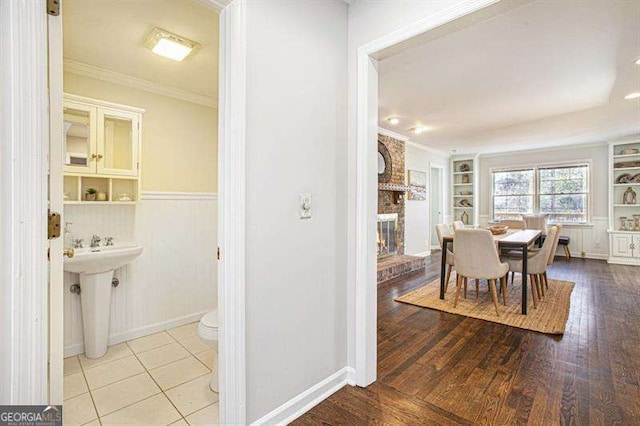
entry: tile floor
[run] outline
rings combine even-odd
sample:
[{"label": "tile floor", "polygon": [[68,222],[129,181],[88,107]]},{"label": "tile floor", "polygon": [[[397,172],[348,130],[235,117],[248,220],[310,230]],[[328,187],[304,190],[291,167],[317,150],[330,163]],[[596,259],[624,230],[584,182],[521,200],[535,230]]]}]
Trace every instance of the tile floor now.
[{"label": "tile floor", "polygon": [[105,425],[118,424],[141,425],[216,425],[218,417],[218,394],[210,390],[209,381],[215,353],[213,349],[197,335],[197,323],[193,323],[109,347],[107,354],[99,359],[89,359],[82,355],[69,357],[64,360],[64,399],[63,420],[65,425]]}]

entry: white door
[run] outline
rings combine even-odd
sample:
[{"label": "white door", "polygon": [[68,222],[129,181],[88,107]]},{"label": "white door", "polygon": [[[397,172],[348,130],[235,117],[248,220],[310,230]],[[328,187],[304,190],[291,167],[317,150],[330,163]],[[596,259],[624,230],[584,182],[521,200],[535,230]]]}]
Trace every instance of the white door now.
[{"label": "white door", "polygon": [[435,225],[443,222],[443,213],[442,209],[443,205],[443,195],[442,191],[443,187],[442,182],[442,176],[443,172],[442,168],[435,167],[431,167],[430,172],[430,219],[430,223],[431,247],[435,247],[439,246],[437,235],[435,231]]},{"label": "white door", "polygon": [[612,255],[616,257],[632,257],[632,248],[631,250],[633,240],[631,234],[613,234],[611,239],[612,243]]},{"label": "white door", "polygon": [[139,114],[132,113],[105,108],[99,108],[98,117],[97,169],[98,174],[136,176],[138,172],[139,130]]},{"label": "white door", "polygon": [[61,215],[61,224],[60,237],[49,240],[49,348],[48,352],[49,374],[49,404],[62,404],[63,400],[63,251],[64,216],[63,211],[63,168],[66,163],[65,159],[63,107],[62,57],[62,15],[56,16],[48,15],[49,89],[49,191],[48,198],[50,211]]},{"label": "white door", "polygon": [[[97,111],[95,107],[78,102],[64,101],[63,120],[64,150],[64,171],[69,173],[92,174],[96,174],[96,142],[97,138],[96,127],[97,129],[96,120]],[[59,18],[51,15],[50,21]],[[55,41],[50,39],[50,49]]]}]

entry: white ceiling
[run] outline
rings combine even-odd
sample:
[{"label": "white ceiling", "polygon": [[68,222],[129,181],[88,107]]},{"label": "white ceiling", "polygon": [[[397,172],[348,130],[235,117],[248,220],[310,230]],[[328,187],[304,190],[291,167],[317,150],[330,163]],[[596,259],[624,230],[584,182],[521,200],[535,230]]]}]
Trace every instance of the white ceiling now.
[{"label": "white ceiling", "polygon": [[[217,99],[218,91],[218,26],[219,16],[217,11],[198,2],[187,0],[128,0],[124,1],[108,0],[89,1],[85,0],[65,0],[63,4],[64,57],[70,59],[156,83]],[[142,45],[153,27],[159,27],[199,43],[199,49],[181,63],[156,55]]]},{"label": "white ceiling", "polygon": [[[640,131],[640,100],[623,100],[624,95],[640,89],[640,67],[633,62],[640,57],[640,0],[618,1],[562,1],[536,1],[394,55],[380,62],[379,112],[380,126],[408,137],[415,142],[443,151],[474,152],[493,152],[601,141]],[[431,130],[419,136],[407,130],[417,125],[429,126]],[[400,125],[392,126],[384,120],[391,116],[401,117]]]}]

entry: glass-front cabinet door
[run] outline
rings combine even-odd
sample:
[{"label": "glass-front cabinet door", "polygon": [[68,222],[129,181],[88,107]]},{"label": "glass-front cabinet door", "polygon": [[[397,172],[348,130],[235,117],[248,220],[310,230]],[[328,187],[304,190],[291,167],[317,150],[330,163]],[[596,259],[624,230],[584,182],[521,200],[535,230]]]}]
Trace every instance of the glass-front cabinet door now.
[{"label": "glass-front cabinet door", "polygon": [[91,106],[73,102],[65,101],[64,106],[64,126],[65,140],[64,171],[71,173],[96,173],[96,162],[97,158],[96,149],[97,142],[96,125],[96,108]]},{"label": "glass-front cabinet door", "polygon": [[98,137],[96,166],[97,165],[97,174],[137,176],[138,170],[139,114],[105,108],[98,108]]}]

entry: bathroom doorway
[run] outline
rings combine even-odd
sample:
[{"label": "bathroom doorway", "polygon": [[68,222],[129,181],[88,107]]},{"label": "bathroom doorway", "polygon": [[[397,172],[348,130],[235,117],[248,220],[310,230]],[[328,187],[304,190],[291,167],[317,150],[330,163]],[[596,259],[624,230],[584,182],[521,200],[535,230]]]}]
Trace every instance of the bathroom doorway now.
[{"label": "bathroom doorway", "polygon": [[[51,170],[53,201],[57,185],[63,213],[61,244],[68,257],[58,265],[66,271],[59,290],[51,281],[51,295],[59,294],[50,304],[51,345],[50,402],[64,402],[66,412],[82,417],[65,421],[126,420],[142,411],[157,415],[148,422],[217,419],[220,405],[218,392],[205,393],[215,375],[218,322],[215,314],[220,290],[216,288],[218,247],[225,227],[225,218],[219,216],[217,180],[222,159],[218,120],[218,70],[226,49],[218,47],[235,31],[227,24],[221,32],[218,23],[242,12],[236,4],[221,10],[215,1],[168,1],[152,7],[148,2],[128,2],[116,10],[99,2],[62,2],[62,19],[49,25],[50,51],[52,152],[61,147],[60,163]],[[89,258],[101,252],[133,249],[120,265],[116,265],[102,296],[108,292],[111,298],[107,320],[97,318],[101,308],[90,284],[101,281],[85,270]],[[164,39],[193,47],[183,62],[157,55]],[[234,393],[227,401],[227,418],[241,418],[242,398]],[[134,391],[136,399],[116,400],[122,389]],[[231,365],[223,380],[223,388],[230,385],[236,365]],[[55,142],[56,113],[63,138]],[[228,90],[228,76],[222,76],[220,90]],[[232,344],[240,352],[243,346]]]}]

